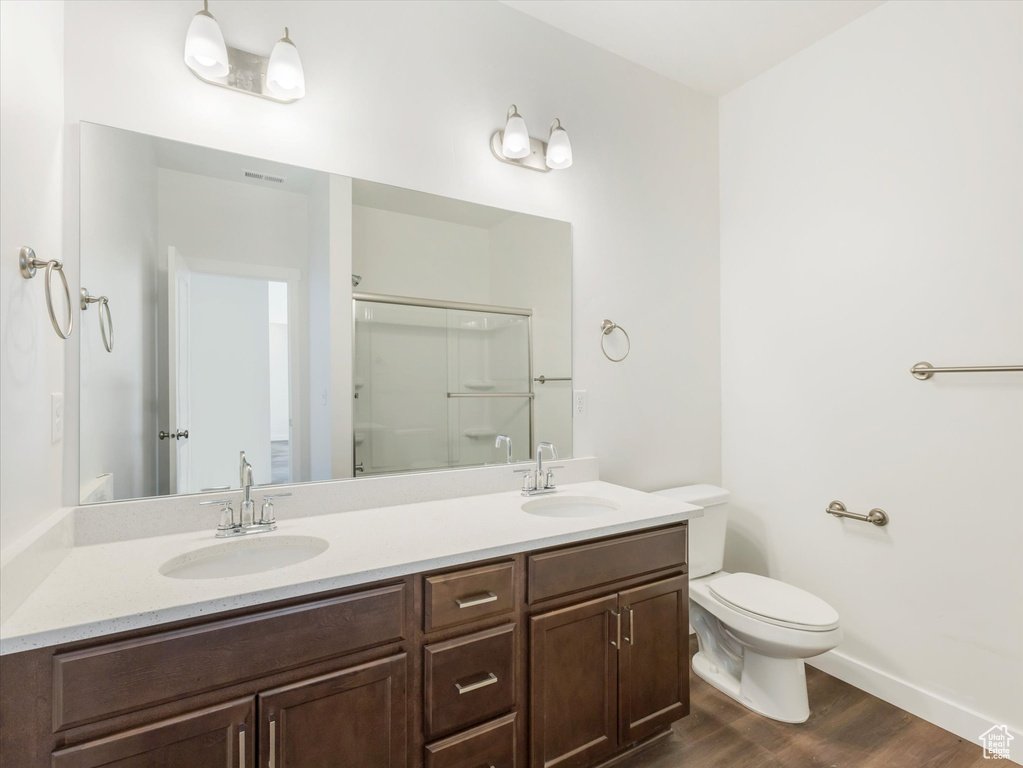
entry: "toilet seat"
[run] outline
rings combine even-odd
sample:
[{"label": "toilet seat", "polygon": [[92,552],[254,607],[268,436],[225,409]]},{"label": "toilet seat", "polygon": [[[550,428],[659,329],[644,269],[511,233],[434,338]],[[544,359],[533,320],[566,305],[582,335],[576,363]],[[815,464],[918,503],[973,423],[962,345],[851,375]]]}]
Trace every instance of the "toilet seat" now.
[{"label": "toilet seat", "polygon": [[839,624],[839,617],[835,609],[819,598],[803,590],[783,582],[749,573],[733,573],[708,583],[708,590],[715,599],[739,612],[770,624],[800,630],[821,632],[836,629]]}]

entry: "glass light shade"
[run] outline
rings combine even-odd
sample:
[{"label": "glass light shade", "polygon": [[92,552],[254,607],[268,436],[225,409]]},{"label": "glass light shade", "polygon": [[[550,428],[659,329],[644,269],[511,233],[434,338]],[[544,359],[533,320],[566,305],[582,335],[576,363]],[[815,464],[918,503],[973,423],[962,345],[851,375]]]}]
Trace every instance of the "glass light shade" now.
[{"label": "glass light shade", "polygon": [[187,66],[199,75],[206,77],[225,77],[229,72],[227,49],[223,35],[217,22],[207,11],[200,11],[193,17],[186,35],[184,55],[184,60]]},{"label": "glass light shade", "polygon": [[286,36],[276,43],[271,54],[267,70],[267,87],[276,97],[290,99],[302,98],[305,94],[305,83],[303,66],[297,48],[288,37],[286,32]]},{"label": "glass light shade", "polygon": [[502,152],[507,158],[520,159],[529,156],[531,151],[529,134],[524,119],[514,111],[508,118],[502,137]]},{"label": "glass light shade", "polygon": [[570,167],[573,161],[572,149],[568,135],[564,128],[559,126],[552,131],[547,147],[545,160],[548,167],[552,169],[564,169]]}]

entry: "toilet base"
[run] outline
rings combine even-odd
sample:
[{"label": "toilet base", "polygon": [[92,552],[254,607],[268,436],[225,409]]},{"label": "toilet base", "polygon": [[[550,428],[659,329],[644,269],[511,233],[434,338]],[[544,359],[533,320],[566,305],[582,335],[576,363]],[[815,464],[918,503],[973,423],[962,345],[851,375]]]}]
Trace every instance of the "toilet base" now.
[{"label": "toilet base", "polygon": [[809,717],[809,712],[804,663],[802,659],[781,659],[764,656],[743,648],[742,665],[738,677],[727,669],[713,663],[707,655],[700,650],[692,659],[693,671],[702,679],[748,708],[771,719],[791,723],[804,723]]}]

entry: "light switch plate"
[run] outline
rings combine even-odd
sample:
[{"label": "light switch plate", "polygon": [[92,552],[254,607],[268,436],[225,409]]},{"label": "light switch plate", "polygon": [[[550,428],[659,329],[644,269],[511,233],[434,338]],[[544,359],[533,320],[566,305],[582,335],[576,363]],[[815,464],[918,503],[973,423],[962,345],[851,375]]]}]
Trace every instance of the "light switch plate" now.
[{"label": "light switch plate", "polygon": [[64,400],[63,393],[51,393],[51,443],[56,444],[62,441],[64,432]]},{"label": "light switch plate", "polygon": [[575,415],[582,415],[586,413],[587,405],[587,390],[574,390],[573,407]]}]

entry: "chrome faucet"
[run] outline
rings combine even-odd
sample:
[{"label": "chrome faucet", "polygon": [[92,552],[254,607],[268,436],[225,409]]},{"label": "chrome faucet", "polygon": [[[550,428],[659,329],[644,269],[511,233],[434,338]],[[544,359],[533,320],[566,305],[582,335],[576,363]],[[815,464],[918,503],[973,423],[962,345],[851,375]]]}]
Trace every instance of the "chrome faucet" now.
[{"label": "chrome faucet", "polygon": [[247,460],[243,450],[240,454],[240,482],[244,495],[239,516],[236,523],[231,499],[220,499],[200,502],[200,506],[220,506],[220,521],[216,531],[216,538],[232,537],[272,531],[277,528],[273,499],[290,496],[290,493],[282,493],[264,496],[262,508],[258,520],[255,513],[255,504],[251,497],[251,489],[255,486],[252,465]]},{"label": "chrome faucet", "polygon": [[499,448],[503,442],[506,446],[506,463],[510,464],[513,460],[512,437],[502,434],[496,437],[495,448]]},{"label": "chrome faucet", "polygon": [[253,479],[253,469],[251,464],[247,460],[245,451],[240,451],[240,486],[244,491],[244,498],[239,516],[241,525],[251,524],[255,523],[255,510],[254,503],[251,499],[251,489],[254,484]]},{"label": "chrome faucet", "polygon": [[542,455],[544,449],[549,449],[552,461],[558,458],[557,449],[549,442],[539,442],[536,447],[536,467],[532,473],[528,470],[517,470],[525,473],[522,489],[522,495],[529,496],[554,493],[556,489],[553,474],[554,467],[549,467],[544,471]]}]

